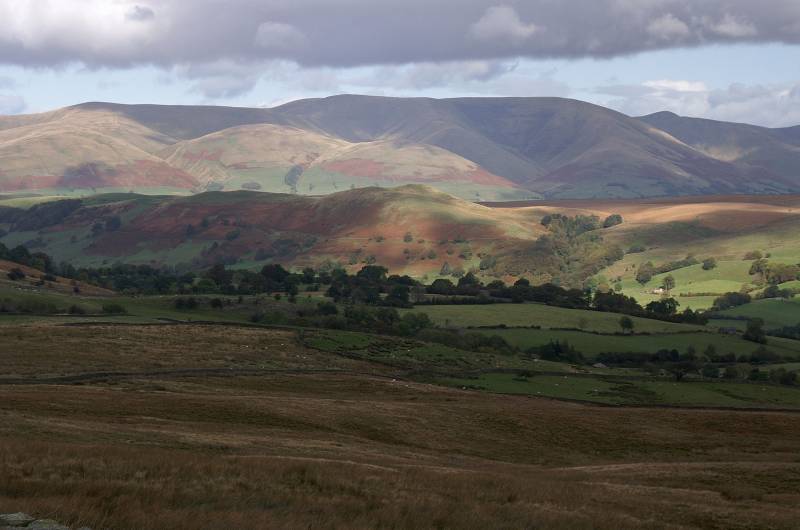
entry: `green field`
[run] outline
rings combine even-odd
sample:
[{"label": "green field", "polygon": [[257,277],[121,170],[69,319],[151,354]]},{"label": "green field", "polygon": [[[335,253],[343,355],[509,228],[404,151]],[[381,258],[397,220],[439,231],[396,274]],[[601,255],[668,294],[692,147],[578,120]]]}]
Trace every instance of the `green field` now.
[{"label": "green field", "polygon": [[724,317],[745,318],[760,318],[765,321],[765,325],[768,329],[786,326],[792,326],[800,324],[800,297],[797,296],[790,300],[777,299],[761,300],[757,300],[745,305],[723,311],[717,314]]},{"label": "green field", "polygon": [[712,382],[677,382],[656,380],[621,379],[579,376],[567,374],[562,376],[538,375],[527,377],[504,373],[488,373],[475,378],[444,378],[439,381],[447,385],[506,394],[516,394],[565,399],[571,399],[617,405],[672,405],[691,406],[800,408],[800,389],[767,384]]},{"label": "green field", "polygon": [[[577,331],[522,329],[500,330],[488,330],[487,333],[497,334],[513,345],[525,349],[544,345],[552,341],[567,342],[588,357],[593,357],[600,353],[617,352],[654,353],[662,349],[675,349],[683,353],[691,346],[700,354],[711,344],[715,347],[718,354],[733,353],[738,356],[751,354],[760,346],[737,337],[709,332],[630,336],[614,335],[599,335]],[[800,358],[800,341],[770,337],[767,347],[772,351],[787,358]]]},{"label": "green field", "polygon": [[[466,305],[439,305],[418,307],[414,311],[427,313],[436,324],[445,327],[465,328],[470,327],[490,327],[494,326],[523,327],[538,326],[544,328],[573,328],[606,333],[620,331],[619,323],[621,315],[594,311],[570,309],[531,303],[521,304]],[[702,329],[702,327],[634,317],[635,332],[646,332],[653,333],[687,331]]]},{"label": "green field", "polygon": [[[716,268],[708,271],[704,270],[700,264],[686,267],[654,276],[648,283],[643,285],[635,280],[635,268],[631,268],[621,281],[622,293],[635,298],[643,305],[660,299],[661,295],[651,293],[662,285],[665,277],[671,275],[675,279],[676,287],[670,294],[680,302],[680,309],[690,308],[694,310],[711,308],[716,297],[728,292],[739,292],[743,286],[749,286],[752,278],[748,273],[751,261],[719,261]],[[604,272],[596,277],[614,282],[615,276]],[[638,266],[649,260],[639,257],[634,263]],[[657,265],[661,264],[660,260],[653,262]]]}]

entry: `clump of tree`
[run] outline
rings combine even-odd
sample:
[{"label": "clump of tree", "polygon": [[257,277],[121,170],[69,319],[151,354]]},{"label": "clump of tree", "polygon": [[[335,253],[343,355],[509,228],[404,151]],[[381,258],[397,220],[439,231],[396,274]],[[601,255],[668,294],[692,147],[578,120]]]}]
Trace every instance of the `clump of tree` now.
[{"label": "clump of tree", "polygon": [[716,258],[711,257],[706,259],[705,259],[702,264],[702,269],[706,271],[709,271],[714,269],[718,266]]},{"label": "clump of tree", "polygon": [[796,293],[793,289],[782,289],[777,285],[768,285],[758,296],[758,298],[765,299],[773,299],[778,298],[785,299],[789,299],[793,298]]},{"label": "clump of tree", "polygon": [[650,261],[640,265],[637,271],[636,280],[643,285],[649,282],[654,276],[697,264],[700,262],[692,255],[689,255],[682,260],[675,261],[656,266]]},{"label": "clump of tree", "polygon": [[729,292],[715,299],[713,303],[712,310],[717,311],[721,311],[750,303],[752,301],[752,297],[748,293],[734,292]]},{"label": "clump of tree", "polygon": [[367,265],[354,275],[349,275],[341,269],[333,272],[327,294],[337,302],[356,303],[394,307],[411,307],[411,297],[412,289],[418,287],[419,283],[408,276],[388,275],[388,269],[378,265]]},{"label": "clump of tree", "polygon": [[10,249],[0,242],[0,259],[7,260],[39,270],[46,273],[56,273],[57,269],[54,262],[50,256],[42,252],[31,252],[26,246],[19,245]]},{"label": "clump of tree", "polygon": [[566,341],[551,341],[544,345],[528,349],[526,353],[537,356],[543,360],[559,362],[564,362],[578,364],[585,362],[584,355]]},{"label": "clump of tree", "polygon": [[761,283],[767,283],[771,285],[776,285],[797,279],[800,279],[800,265],[779,263],[773,263],[763,257],[754,261],[751,266],[749,272],[750,275],[758,276]]},{"label": "clump of tree", "polygon": [[576,215],[572,217],[557,213],[545,215],[541,220],[541,224],[552,231],[558,232],[562,232],[570,236],[575,237],[587,232],[596,230],[600,228],[600,222],[597,216]]},{"label": "clump of tree", "polygon": [[603,228],[610,228],[619,225],[623,223],[623,217],[619,214],[611,214],[604,220],[603,224]]}]

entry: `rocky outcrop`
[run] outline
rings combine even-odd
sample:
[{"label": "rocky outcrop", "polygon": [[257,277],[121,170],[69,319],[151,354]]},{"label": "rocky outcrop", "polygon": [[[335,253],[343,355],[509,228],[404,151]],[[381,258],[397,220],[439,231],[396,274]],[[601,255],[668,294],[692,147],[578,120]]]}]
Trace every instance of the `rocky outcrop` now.
[{"label": "rocky outcrop", "polygon": [[[28,530],[72,530],[69,526],[63,525],[54,520],[48,519],[38,519],[22,512],[15,513],[0,514],[0,530],[15,530],[20,528],[24,528]],[[89,528],[83,527],[76,530],[90,530]]]}]

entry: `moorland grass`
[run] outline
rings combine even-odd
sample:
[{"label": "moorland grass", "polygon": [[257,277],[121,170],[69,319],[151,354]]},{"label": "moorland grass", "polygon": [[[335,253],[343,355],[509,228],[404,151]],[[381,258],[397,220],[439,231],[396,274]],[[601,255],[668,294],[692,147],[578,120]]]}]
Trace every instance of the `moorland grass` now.
[{"label": "moorland grass", "polygon": [[505,373],[490,373],[470,378],[441,378],[440,382],[453,386],[483,390],[506,394],[517,394],[576,400],[617,405],[675,405],[701,407],[715,407],[800,408],[800,389],[764,383],[698,381],[680,383],[666,380],[640,379],[616,379],[612,377],[590,377],[567,374],[562,376],[544,375],[534,375],[527,377]]}]

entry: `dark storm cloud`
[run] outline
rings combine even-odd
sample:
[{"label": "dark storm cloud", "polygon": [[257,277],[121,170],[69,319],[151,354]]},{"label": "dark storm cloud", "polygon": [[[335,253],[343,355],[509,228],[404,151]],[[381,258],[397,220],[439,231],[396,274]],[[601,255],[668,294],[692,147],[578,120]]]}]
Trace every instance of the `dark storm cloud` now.
[{"label": "dark storm cloud", "polygon": [[0,19],[5,24],[0,35],[0,62],[22,65],[55,65],[77,61],[93,67],[150,64],[167,66],[224,61],[245,62],[284,58],[302,65],[341,67],[374,64],[485,60],[519,57],[611,57],[657,49],[737,42],[800,42],[800,2],[793,0],[524,0],[224,0],[140,0],[135,2],[99,0],[0,0]]},{"label": "dark storm cloud", "polygon": [[129,20],[138,21],[143,21],[150,20],[155,18],[155,12],[151,8],[138,5],[134,5],[126,14],[126,18]]}]

